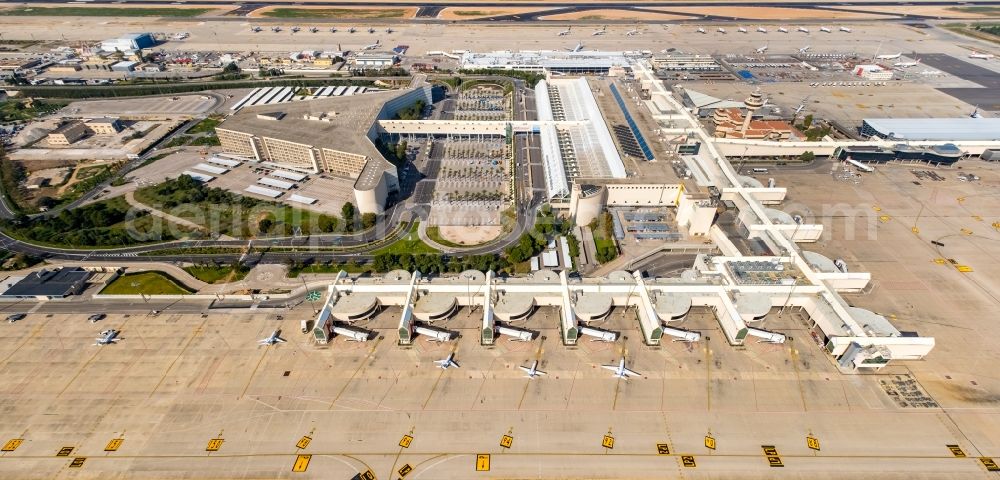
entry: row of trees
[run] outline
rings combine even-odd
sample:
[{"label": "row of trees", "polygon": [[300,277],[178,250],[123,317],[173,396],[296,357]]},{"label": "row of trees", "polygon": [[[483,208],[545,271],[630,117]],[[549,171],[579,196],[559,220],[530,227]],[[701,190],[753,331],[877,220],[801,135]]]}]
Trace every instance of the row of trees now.
[{"label": "row of trees", "polygon": [[423,273],[456,273],[466,270],[497,271],[509,266],[508,262],[496,254],[487,254],[449,257],[437,254],[419,254],[415,255],[407,253],[400,254],[390,253],[384,253],[374,256],[371,265],[372,269],[377,272],[386,272],[397,269],[401,269],[409,271],[417,270]]},{"label": "row of trees", "polygon": [[135,212],[129,215],[129,206],[119,199],[115,201],[101,202],[61,212],[57,216],[32,218],[22,215],[3,222],[4,229],[16,235],[31,240],[54,244],[76,246],[125,246],[138,244],[149,241],[165,241],[175,239],[169,232],[148,230],[143,226],[149,223],[140,221],[149,214],[145,212]]}]

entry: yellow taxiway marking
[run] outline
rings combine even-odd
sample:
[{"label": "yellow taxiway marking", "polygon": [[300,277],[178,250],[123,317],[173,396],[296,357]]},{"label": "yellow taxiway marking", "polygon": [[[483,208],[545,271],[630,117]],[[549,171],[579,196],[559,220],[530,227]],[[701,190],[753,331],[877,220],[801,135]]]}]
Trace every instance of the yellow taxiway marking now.
[{"label": "yellow taxiway marking", "polygon": [[410,464],[407,463],[402,466],[397,472],[400,476],[402,478],[406,476],[410,473],[412,472],[413,468]]},{"label": "yellow taxiway marking", "polygon": [[967,456],[966,455],[959,445],[950,444],[946,446],[955,457],[963,458]]},{"label": "yellow taxiway marking", "polygon": [[695,457],[690,455],[684,455],[680,457],[683,466],[689,468],[695,468],[696,464]]},{"label": "yellow taxiway marking", "polygon": [[477,454],[477,457],[475,467],[476,471],[490,471],[490,454]]},{"label": "yellow taxiway marking", "polygon": [[819,440],[815,437],[811,435],[806,437],[806,443],[808,448],[816,451],[820,451],[820,444]]},{"label": "yellow taxiway marking", "polygon": [[311,460],[312,455],[308,454],[298,454],[292,468],[292,472],[305,472],[307,469]]},{"label": "yellow taxiway marking", "polygon": [[715,450],[717,445],[716,440],[716,439],[709,434],[704,437],[704,446],[709,449],[711,450]]},{"label": "yellow taxiway marking", "polygon": [[82,467],[82,466],[86,460],[86,457],[75,457],[71,462],[69,466],[69,468],[78,468]]},{"label": "yellow taxiway marking", "polygon": [[104,451],[109,452],[117,451],[124,442],[124,438],[114,438],[109,441],[104,450]]},{"label": "yellow taxiway marking", "polygon": [[658,443],[657,445],[656,443],[657,453],[659,455],[669,455],[670,453],[670,449],[668,444],[664,443]]},{"label": "yellow taxiway marking", "polygon": [[23,442],[23,438],[16,438],[8,441],[4,444],[0,451],[7,452],[15,451]]},{"label": "yellow taxiway marking", "polygon": [[398,445],[403,448],[409,448],[410,445],[413,439],[413,436],[409,435],[404,435],[400,441]]},{"label": "yellow taxiway marking", "polygon": [[210,452],[214,452],[219,451],[224,441],[224,438],[214,438],[209,440],[207,446],[205,450]]},{"label": "yellow taxiway marking", "polygon": [[989,472],[996,472],[1000,471],[1000,467],[992,458],[988,457],[980,457],[979,460]]},{"label": "yellow taxiway marking", "polygon": [[303,436],[296,444],[296,448],[301,449],[303,449],[307,448],[310,443],[312,439],[311,437],[307,435],[308,436]]},{"label": "yellow taxiway marking", "polygon": [[67,457],[74,451],[75,447],[63,447],[57,452],[56,456],[59,457]]}]

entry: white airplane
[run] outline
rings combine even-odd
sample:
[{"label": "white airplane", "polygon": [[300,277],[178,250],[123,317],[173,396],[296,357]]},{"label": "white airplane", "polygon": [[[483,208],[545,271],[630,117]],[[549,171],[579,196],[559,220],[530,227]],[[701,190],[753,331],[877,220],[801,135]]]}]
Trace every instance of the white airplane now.
[{"label": "white airplane", "polygon": [[874,58],[877,60],[893,60],[897,59],[901,57],[901,52],[900,52],[896,54],[888,54],[878,55]]},{"label": "white airplane", "polygon": [[920,75],[929,76],[933,76],[942,75],[942,72],[934,70],[925,70],[920,72]]},{"label": "white airplane", "polygon": [[995,56],[996,55],[985,53],[981,53],[974,51],[972,52],[974,53],[969,54],[969,58],[980,59],[988,60],[994,58]]},{"label": "white airplane", "polygon": [[788,33],[788,32],[787,28],[783,27],[778,27],[778,32],[783,33]]},{"label": "white airplane", "polygon": [[830,28],[823,26],[818,29],[822,32],[828,33],[832,33]]},{"label": "white airplane", "polygon": [[455,353],[452,351],[446,359],[438,360],[434,362],[437,366],[443,369],[447,369],[453,366],[460,369],[460,365],[454,360]]},{"label": "white airplane", "polygon": [[380,41],[378,38],[374,44],[372,44],[364,46],[362,50],[374,50],[380,47],[381,46]]},{"label": "white airplane", "polygon": [[105,330],[100,333],[101,337],[96,338],[96,342],[98,342],[93,345],[104,345],[115,344],[119,340],[118,336],[120,331],[114,329]]},{"label": "white airplane", "polygon": [[627,31],[625,35],[628,36],[632,36],[639,35],[641,32],[636,28],[630,29],[632,30]]},{"label": "white airplane", "polygon": [[807,45],[799,49],[798,50],[798,51],[800,54],[808,52],[811,48],[811,45]]},{"label": "white airplane", "polygon": [[768,45],[763,45],[765,46],[760,47],[755,50],[757,52],[755,53],[761,54],[765,53],[768,49]]},{"label": "white airplane", "polygon": [[319,28],[314,26],[313,27],[309,27],[309,31],[312,33],[317,33],[319,30]]},{"label": "white airplane", "polygon": [[840,26],[842,27],[839,27],[839,31],[849,33],[853,32],[852,31],[852,29],[848,27],[844,26]]},{"label": "white airplane", "polygon": [[543,371],[537,369],[538,364],[538,360],[535,360],[530,367],[519,366],[518,368],[525,372],[526,374],[525,378],[533,378],[537,376],[543,376],[548,374]]},{"label": "white airplane", "polygon": [[748,33],[748,30],[744,27],[740,26],[737,31],[740,33]]},{"label": "white airplane", "polygon": [[557,33],[558,36],[566,36],[570,34],[571,33],[571,29],[572,27],[571,26],[564,30]]},{"label": "white airplane", "polygon": [[274,26],[272,27],[271,28],[272,32],[276,32],[275,33],[283,31],[281,30],[283,29],[279,26]]},{"label": "white airplane", "polygon": [[332,27],[329,29],[330,33],[335,33],[337,32],[337,28],[336,27]]},{"label": "white airplane", "polygon": [[720,26],[717,30],[717,32],[724,34],[726,34],[727,33],[725,28],[721,27]]},{"label": "white airplane", "polygon": [[295,33],[300,31],[301,29],[301,27],[297,26],[293,26],[291,29],[292,33]]},{"label": "white airplane", "polygon": [[354,33],[356,32],[356,28],[352,26],[353,27],[349,27],[348,32],[350,33]]},{"label": "white airplane", "polygon": [[706,34],[707,33],[704,28],[700,27],[697,30],[698,33]]},{"label": "white airplane", "polygon": [[375,29],[373,27],[369,27],[368,29],[368,33],[371,34],[375,33]]},{"label": "white airplane", "polygon": [[916,66],[922,61],[918,59],[912,62],[897,62],[893,64],[894,67],[901,68],[908,68]]},{"label": "white airplane", "polygon": [[574,53],[582,51],[584,47],[584,45],[582,42],[578,42],[575,46],[571,48],[567,48],[566,50]]},{"label": "white airplane", "polygon": [[597,36],[604,35],[606,32],[606,26],[602,26],[602,28],[598,30],[595,30],[592,34],[592,36]]},{"label": "white airplane", "polygon": [[602,368],[610,370],[614,372],[614,377],[623,379],[628,380],[632,376],[641,376],[641,374],[625,367],[625,356],[623,355],[620,361],[617,365],[612,364],[610,365],[602,365],[601,364]]},{"label": "white airplane", "polygon": [[280,337],[281,331],[280,329],[278,330],[274,330],[270,336],[264,339],[259,340],[259,345],[274,345],[278,343],[284,343],[287,341]]},{"label": "white airplane", "polygon": [[982,116],[978,110],[978,105],[976,105],[973,112],[970,115],[971,118],[982,118]]},{"label": "white airplane", "polygon": [[764,27],[760,26],[758,27],[757,27],[756,31],[760,33],[766,33],[769,31]]},{"label": "white airplane", "polygon": [[385,31],[388,34],[390,34],[394,32],[394,31],[391,27],[387,27]]},{"label": "white airplane", "polygon": [[806,33],[808,34],[810,32],[808,28],[800,26],[800,27],[797,28],[797,31],[800,32]]},{"label": "white airplane", "polygon": [[261,32],[262,28],[258,26],[251,26],[250,28],[253,33]]}]

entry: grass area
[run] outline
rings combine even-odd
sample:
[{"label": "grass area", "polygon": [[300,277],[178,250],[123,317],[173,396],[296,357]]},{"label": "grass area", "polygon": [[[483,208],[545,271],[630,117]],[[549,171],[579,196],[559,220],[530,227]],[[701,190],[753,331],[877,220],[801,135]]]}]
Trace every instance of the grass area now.
[{"label": "grass area", "polygon": [[76,17],[85,16],[132,17],[195,17],[214,10],[213,8],[178,8],[174,7],[154,8],[146,7],[142,8],[92,7],[19,7],[10,9],[0,10],[0,15],[15,16],[72,16]]},{"label": "grass area", "polygon": [[188,144],[191,146],[220,146],[221,142],[218,137],[214,135],[207,135],[195,138]]},{"label": "grass area", "polygon": [[208,117],[198,123],[189,129],[188,129],[187,133],[193,134],[206,133],[214,133],[216,128],[221,122],[221,118],[217,117]]},{"label": "grass area", "polygon": [[442,237],[440,233],[440,228],[437,226],[429,226],[426,231],[428,237],[435,242],[441,245],[454,248],[459,248],[467,246],[465,245],[459,244],[448,240]]},{"label": "grass area", "polygon": [[1000,25],[994,24],[973,24],[952,23],[943,25],[944,28],[958,34],[994,43],[1000,43]]},{"label": "grass area", "polygon": [[111,295],[136,295],[140,294],[153,295],[177,295],[194,293],[163,272],[150,271],[150,272],[133,273],[122,275],[104,288],[100,293]]},{"label": "grass area", "polygon": [[341,18],[364,19],[401,18],[406,15],[406,9],[354,9],[332,8],[313,9],[301,8],[291,8],[283,7],[266,11],[261,14],[265,17],[278,18]]},{"label": "grass area", "polygon": [[503,14],[503,12],[497,11],[466,10],[458,10],[451,12],[451,13],[457,16],[471,16],[469,17],[477,16],[493,16]]},{"label": "grass area", "polygon": [[106,165],[99,165],[97,166],[91,166],[82,168],[78,171],[75,178],[79,181],[85,180],[108,171],[110,167]]},{"label": "grass area", "polygon": [[948,10],[967,13],[988,14],[992,15],[995,14],[1000,14],[1000,7],[994,6],[964,6],[960,7],[949,7]]},{"label": "grass area", "polygon": [[439,253],[439,251],[429,246],[420,239],[418,234],[419,222],[414,222],[409,232],[404,236],[398,240],[384,247],[374,251],[372,254],[391,253],[396,254],[411,253],[409,254],[432,253]]},{"label": "grass area", "polygon": [[54,112],[65,106],[69,102],[47,101],[34,100],[29,108],[27,101],[20,99],[9,99],[4,101],[0,102],[0,123],[31,120],[31,119]]},{"label": "grass area", "polygon": [[249,272],[249,268],[242,267],[236,268],[232,265],[196,265],[194,266],[184,267],[184,270],[199,280],[210,284],[221,283],[228,283],[242,280]]}]

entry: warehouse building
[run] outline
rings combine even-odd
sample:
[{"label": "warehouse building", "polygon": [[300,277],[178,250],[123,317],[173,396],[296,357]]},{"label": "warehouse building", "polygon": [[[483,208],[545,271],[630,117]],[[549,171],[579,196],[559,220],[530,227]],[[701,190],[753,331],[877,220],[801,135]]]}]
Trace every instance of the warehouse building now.
[{"label": "warehouse building", "polygon": [[399,189],[397,168],[385,159],[376,147],[374,141],[379,134],[377,120],[393,119],[397,112],[421,100],[429,104],[431,100],[431,90],[428,86],[408,90],[379,92],[362,96],[330,97],[303,102],[245,107],[222,123],[216,130],[222,146],[227,153],[258,161],[269,162],[304,173],[324,172],[336,176],[355,180],[354,191],[357,208],[364,213],[382,213],[387,205],[388,197]]},{"label": "warehouse building", "polygon": [[113,52],[117,51],[124,52],[147,48],[155,46],[156,42],[151,33],[133,33],[114,38],[105,40],[101,42],[101,50],[109,52]]},{"label": "warehouse building", "polygon": [[71,121],[62,125],[48,134],[47,140],[50,145],[69,145],[83,138],[87,135],[88,131],[87,127],[81,121]]}]

